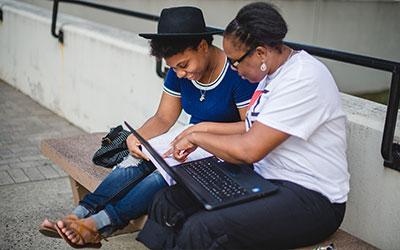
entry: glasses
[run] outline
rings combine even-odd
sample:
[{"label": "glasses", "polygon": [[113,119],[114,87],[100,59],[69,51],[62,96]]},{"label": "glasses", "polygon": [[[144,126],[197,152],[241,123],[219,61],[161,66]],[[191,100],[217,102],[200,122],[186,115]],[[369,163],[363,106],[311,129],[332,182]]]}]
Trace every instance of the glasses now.
[{"label": "glasses", "polygon": [[248,56],[257,48],[255,47],[254,47],[250,49],[243,55],[238,59],[234,61],[230,58],[228,58],[228,59],[230,63],[233,68],[237,69],[238,65]]}]

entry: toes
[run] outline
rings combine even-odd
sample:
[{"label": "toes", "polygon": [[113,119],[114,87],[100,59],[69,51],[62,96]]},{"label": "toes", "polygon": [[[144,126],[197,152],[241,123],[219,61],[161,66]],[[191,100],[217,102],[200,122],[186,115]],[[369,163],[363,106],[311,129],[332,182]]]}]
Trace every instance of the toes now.
[{"label": "toes", "polygon": [[68,239],[72,241],[76,236],[76,235],[73,231],[69,230],[67,231],[66,231],[65,235],[66,235]]},{"label": "toes", "polygon": [[65,226],[64,222],[60,220],[61,221],[57,221],[57,225],[60,229],[64,229],[65,227]]},{"label": "toes", "polygon": [[48,226],[48,222],[47,217],[41,224],[41,226]]},{"label": "toes", "polygon": [[71,242],[76,243],[74,244],[78,244],[83,243],[80,237],[79,236],[74,234],[73,236],[75,237],[70,238]]},{"label": "toes", "polygon": [[42,227],[54,227],[54,224],[46,218],[41,224]]},{"label": "toes", "polygon": [[70,230],[72,231],[68,231],[67,234],[68,239],[72,242],[76,244],[82,244],[84,243],[82,238],[77,234],[74,231]]},{"label": "toes", "polygon": [[65,234],[69,237],[75,237],[77,235],[75,231],[71,229],[67,229]]},{"label": "toes", "polygon": [[81,239],[79,235],[74,231],[70,229],[66,230],[65,234],[68,238],[70,240],[75,243],[79,243],[79,242]]},{"label": "toes", "polygon": [[64,230],[63,228],[63,233],[69,238],[73,232],[72,231],[65,228]]}]

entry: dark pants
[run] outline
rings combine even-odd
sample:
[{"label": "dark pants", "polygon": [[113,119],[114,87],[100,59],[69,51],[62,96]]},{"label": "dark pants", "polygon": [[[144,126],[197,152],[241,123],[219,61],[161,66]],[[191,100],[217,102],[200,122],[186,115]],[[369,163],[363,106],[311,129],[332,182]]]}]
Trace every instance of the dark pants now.
[{"label": "dark pants", "polygon": [[275,184],[279,186],[278,192],[266,197],[234,206],[212,211],[205,211],[198,204],[181,186],[177,185],[162,190],[156,195],[149,213],[149,218],[137,239],[152,249],[287,249],[310,245],[322,241],[338,229],[343,219],[345,211],[345,204],[332,204],[324,195],[290,182],[273,180]]}]

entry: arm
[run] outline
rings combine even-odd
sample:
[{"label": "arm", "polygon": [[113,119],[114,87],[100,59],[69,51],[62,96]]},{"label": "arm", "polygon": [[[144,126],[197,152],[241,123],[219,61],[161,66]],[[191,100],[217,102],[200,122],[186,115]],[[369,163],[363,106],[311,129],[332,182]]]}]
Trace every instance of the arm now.
[{"label": "arm", "polygon": [[[183,138],[194,132],[205,132],[214,134],[225,135],[241,134],[246,132],[244,119],[246,114],[247,108],[242,108],[238,109],[242,121],[238,122],[225,123],[219,122],[202,122],[198,124],[192,126],[188,128],[183,131],[176,137],[174,139],[170,144],[173,145]],[[172,147],[163,154],[164,158],[165,157],[173,153]],[[189,153],[194,151],[196,146],[189,151],[186,152],[186,157]]]},{"label": "arm", "polygon": [[[170,129],[174,125],[180,114],[182,109],[181,104],[180,98],[172,96],[163,92],[157,112],[150,118],[137,130],[139,134],[146,139],[150,139],[164,133]],[[141,143],[131,133],[128,137],[126,142],[130,152],[133,156],[141,158],[148,160],[148,157],[140,151],[138,147]]]},{"label": "arm", "polygon": [[249,107],[247,105],[246,107],[240,108],[238,108],[239,113],[241,120],[242,121],[244,121],[245,120],[247,111]]},{"label": "arm", "polygon": [[205,122],[204,128],[205,126],[204,132],[207,132],[217,134],[223,134],[227,135],[232,134],[241,134],[246,132],[245,123],[244,121],[246,117],[247,107],[243,107],[245,108],[240,108],[238,109],[240,116],[241,120],[240,122],[226,123],[209,122]]},{"label": "arm", "polygon": [[239,108],[238,110],[240,115],[241,121],[237,122],[228,123],[208,122],[204,122],[199,124],[203,129],[199,131],[217,134],[223,134],[227,135],[232,134],[241,134],[246,132],[245,124],[244,120],[246,116],[247,108],[248,107],[243,107],[245,108]]},{"label": "arm", "polygon": [[236,163],[253,163],[258,161],[287,139],[289,135],[285,133],[267,126],[259,122],[255,122],[251,128],[247,133],[232,135],[220,135],[201,132],[195,132],[190,134],[174,144],[174,157],[178,160],[183,160],[187,157],[186,152],[191,152],[191,149],[198,146],[204,149],[218,157],[229,162]]},{"label": "arm", "polygon": [[229,122],[231,123],[225,122],[226,123],[220,122],[202,122],[198,124],[192,126],[188,128],[182,132],[175,138],[173,142],[174,142],[193,132],[205,132],[217,134],[240,134],[245,132],[245,124],[243,120],[244,120],[246,115],[247,107],[243,108],[238,109],[240,115],[241,121],[237,122]]},{"label": "arm", "polygon": [[177,97],[172,96],[164,92],[163,92],[158,109],[155,114],[144,123],[137,131],[147,140],[157,136],[164,133],[170,129],[174,125],[178,118],[180,114],[182,109],[181,104],[181,99]]}]

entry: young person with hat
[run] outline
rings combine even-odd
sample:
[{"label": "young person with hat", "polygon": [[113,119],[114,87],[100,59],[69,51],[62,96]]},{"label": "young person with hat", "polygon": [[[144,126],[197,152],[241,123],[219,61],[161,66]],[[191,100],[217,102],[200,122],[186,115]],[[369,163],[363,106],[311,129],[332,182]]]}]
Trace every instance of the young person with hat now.
[{"label": "young person with hat", "polygon": [[255,171],[264,178],[278,187],[278,191],[266,197],[211,211],[204,210],[182,186],[178,184],[164,189],[157,194],[149,211],[149,218],[137,239],[151,249],[292,249],[317,243],[325,239],[339,228],[344,216],[349,186],[349,177],[346,158],[346,117],[341,106],[340,95],[334,80],[328,69],[319,61],[304,51],[295,51],[283,43],[287,30],[286,22],[273,5],[263,2],[249,4],[242,8],[226,28],[224,35],[223,46],[233,68],[242,76],[252,82],[259,82],[248,109],[245,122],[241,122],[241,130],[234,134],[220,135],[220,129],[230,129],[232,124],[216,127],[208,126],[208,132],[184,132],[173,143],[171,152],[177,160],[187,157],[179,152],[191,152],[195,147],[200,147],[228,162],[253,164]]},{"label": "young person with hat", "polygon": [[[236,122],[244,119],[245,113],[251,97],[255,89],[254,85],[243,79],[230,67],[226,55],[218,48],[212,45],[212,35],[220,32],[206,28],[203,15],[200,9],[193,7],[177,7],[162,10],[156,34],[138,34],[143,37],[150,40],[151,54],[159,59],[163,58],[170,67],[164,83],[164,89],[157,112],[137,130],[146,139],[151,139],[165,133],[174,125],[183,109],[190,117],[189,123],[196,124],[203,122]],[[134,159],[131,155],[116,167],[92,194],[87,194],[75,209],[72,214],[55,223],[45,220],[42,224],[42,232],[48,233],[55,230],[73,247],[99,247],[101,238],[127,225],[129,220],[137,218],[146,213],[154,195],[157,191],[166,186],[166,183],[145,154],[140,149],[140,142],[131,134],[127,140],[128,148],[134,157],[142,159],[137,164],[133,163]],[[202,130],[203,126],[196,126],[196,130]]]}]

